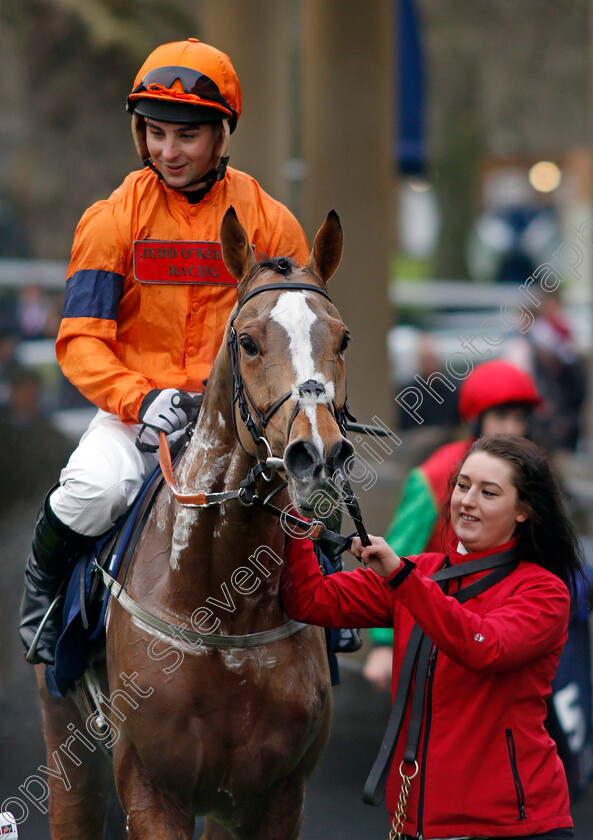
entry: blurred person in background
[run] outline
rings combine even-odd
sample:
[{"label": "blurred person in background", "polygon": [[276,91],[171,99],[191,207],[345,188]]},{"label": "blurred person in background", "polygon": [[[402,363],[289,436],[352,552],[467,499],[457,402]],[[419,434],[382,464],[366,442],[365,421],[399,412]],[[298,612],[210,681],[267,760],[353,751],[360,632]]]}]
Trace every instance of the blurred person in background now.
[{"label": "blurred person in background", "polygon": [[27,430],[33,427],[38,419],[43,415],[42,402],[42,382],[40,377],[34,370],[20,367],[15,367],[9,375],[10,394],[7,414],[10,422],[16,427],[23,430]]},{"label": "blurred person in background", "polygon": [[[258,255],[285,256],[304,266],[309,254],[305,233],[288,209],[268,195],[251,176],[227,166],[229,138],[241,114],[241,87],[228,55],[193,38],[157,47],[141,66],[127,100],[134,140],[145,168],[132,172],[108,199],[96,202],[85,212],[76,230],[67,280],[63,315],[55,349],[63,373],[98,410],[60,476],[60,483],[48,493],[39,515],[26,568],[20,633],[30,661],[52,663],[61,623],[56,596],[73,558],[99,535],[109,530],[132,504],[146,478],[158,463],[158,432],[176,436],[197,416],[201,394],[223,336],[228,316],[236,301],[236,283],[222,262],[219,240],[221,221],[232,204]],[[54,607],[39,639],[36,632],[53,603]]]},{"label": "blurred person in background", "polygon": [[17,359],[17,350],[19,339],[17,327],[6,318],[0,319],[0,409],[9,405],[11,393],[11,378],[16,370],[20,370],[21,366]]},{"label": "blurred person in background", "polygon": [[59,326],[59,320],[56,316],[54,297],[47,291],[36,285],[28,285],[21,290],[18,297],[16,314],[20,337],[24,340],[36,340],[56,336]]},{"label": "blurred person in background", "polygon": [[587,393],[587,373],[562,302],[560,291],[541,293],[539,307],[534,311],[535,321],[525,336],[528,347],[530,368],[542,397],[542,403],[533,419],[533,436],[552,451],[560,449],[575,451],[579,443],[581,416]]},{"label": "blurred person in background", "polygon": [[31,368],[14,365],[7,375],[8,398],[6,404],[0,406],[0,436],[3,442],[0,452],[0,473],[11,479],[0,484],[0,508],[4,511],[17,504],[29,503],[31,498],[44,491],[72,452],[73,446],[70,440],[55,427],[43,404],[43,383],[39,374]]},{"label": "blurred person in background", "polygon": [[[443,383],[435,373],[442,371],[443,366],[436,349],[434,336],[429,333],[424,333],[418,338],[416,371],[424,379],[432,378],[435,382],[432,386],[442,400],[441,404],[435,399],[423,403],[422,428],[435,427],[446,433],[455,427],[459,423],[458,402],[457,394]],[[398,417],[400,431],[418,430],[418,422],[408,411],[400,411]],[[402,386],[401,391],[417,387],[418,381],[414,377]],[[441,387],[437,387],[440,381]]]}]

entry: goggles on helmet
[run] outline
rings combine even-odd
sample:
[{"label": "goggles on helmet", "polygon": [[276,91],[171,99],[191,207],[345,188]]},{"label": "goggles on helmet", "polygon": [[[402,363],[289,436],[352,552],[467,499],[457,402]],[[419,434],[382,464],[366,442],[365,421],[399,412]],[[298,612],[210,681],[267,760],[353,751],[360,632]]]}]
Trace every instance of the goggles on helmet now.
[{"label": "goggles on helmet", "polygon": [[228,103],[221,93],[215,82],[206,75],[192,69],[180,66],[164,66],[148,71],[144,76],[141,81],[132,91],[128,97],[127,109],[133,112],[132,100],[140,98],[144,94],[170,92],[174,97],[176,92],[172,88],[175,81],[179,81],[185,94],[197,97],[202,102],[213,106],[231,116],[235,116],[236,112]]}]

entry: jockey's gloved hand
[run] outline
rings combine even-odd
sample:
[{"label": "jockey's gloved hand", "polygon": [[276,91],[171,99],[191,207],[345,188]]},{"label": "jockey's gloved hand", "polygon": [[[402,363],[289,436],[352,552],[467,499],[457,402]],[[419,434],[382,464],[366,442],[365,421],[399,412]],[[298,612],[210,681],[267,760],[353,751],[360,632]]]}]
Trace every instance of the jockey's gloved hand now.
[{"label": "jockey's gloved hand", "polygon": [[[138,433],[135,443],[137,447],[140,451],[154,453],[159,451],[159,431],[149,426],[143,425]],[[173,451],[179,445],[187,440],[186,429],[181,429],[168,435],[167,440],[170,450]]]},{"label": "jockey's gloved hand", "polygon": [[149,427],[158,431],[163,431],[168,435],[187,426],[198,414],[201,402],[201,395],[192,396],[186,392],[170,388],[168,389],[153,389],[146,394],[141,403],[138,418],[140,422]]}]

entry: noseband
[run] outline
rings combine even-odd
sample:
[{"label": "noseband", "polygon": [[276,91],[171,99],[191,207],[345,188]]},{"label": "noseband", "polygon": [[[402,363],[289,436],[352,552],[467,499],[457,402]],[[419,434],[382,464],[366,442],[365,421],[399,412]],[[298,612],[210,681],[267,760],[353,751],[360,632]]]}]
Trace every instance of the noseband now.
[{"label": "noseband", "polygon": [[[274,413],[294,394],[293,390],[288,391],[276,400],[265,413],[258,408],[250,394],[241,372],[239,340],[234,325],[235,320],[244,304],[260,293],[274,290],[303,291],[311,291],[321,295],[331,302],[331,299],[325,290],[313,284],[280,282],[261,286],[247,294],[240,304],[231,321],[228,342],[230,355],[233,398],[233,407],[237,405],[241,419],[256,445],[256,454],[261,443],[266,447],[267,453],[263,460],[274,457],[265,430]],[[289,422],[287,432],[287,441],[294,421],[302,406],[302,399],[313,396],[317,398],[325,393],[325,385],[312,379],[297,386],[299,396]],[[338,409],[333,401],[328,408],[334,417],[344,437],[346,433],[347,420],[355,421],[355,417],[350,412],[345,398],[343,406]],[[235,411],[233,409],[233,419],[236,437],[241,443],[236,423]],[[260,424],[253,418],[252,410]]]}]

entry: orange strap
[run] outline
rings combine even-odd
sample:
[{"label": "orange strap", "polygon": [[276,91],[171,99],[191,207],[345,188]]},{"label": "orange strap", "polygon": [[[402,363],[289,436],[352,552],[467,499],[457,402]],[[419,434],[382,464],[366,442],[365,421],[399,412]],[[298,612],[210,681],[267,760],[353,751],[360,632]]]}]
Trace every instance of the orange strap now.
[{"label": "orange strap", "polygon": [[207,495],[203,493],[191,494],[183,494],[178,490],[174,476],[173,469],[169,447],[166,435],[162,430],[159,434],[159,462],[163,476],[167,484],[174,496],[180,504],[184,505],[201,506],[208,504],[208,499]]},{"label": "orange strap", "polygon": [[[170,452],[166,435],[162,430],[159,434],[159,460],[162,473],[167,484],[177,501],[182,505],[194,507],[200,507],[212,504],[219,504],[226,501],[239,498],[240,494],[239,490],[215,493],[209,493],[183,494],[178,490],[174,475]],[[311,539],[319,539],[325,530],[321,523],[312,523],[287,513],[256,497],[253,501],[278,516],[283,517],[289,522],[303,528]]]}]

